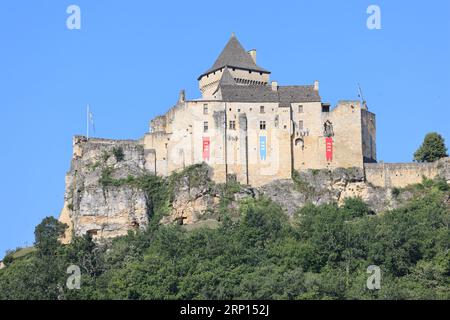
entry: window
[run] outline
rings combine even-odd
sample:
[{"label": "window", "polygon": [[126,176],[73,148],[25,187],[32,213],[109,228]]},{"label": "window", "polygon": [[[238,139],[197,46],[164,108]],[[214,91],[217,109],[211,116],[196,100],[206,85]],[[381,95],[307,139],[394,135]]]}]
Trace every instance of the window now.
[{"label": "window", "polygon": [[229,129],[232,130],[236,130],[236,121],[229,121]]},{"label": "window", "polygon": [[266,130],[266,121],[260,121],[260,130]]},{"label": "window", "polygon": [[299,121],[299,129],[301,132],[304,128],[304,122],[303,121]]},{"label": "window", "polygon": [[260,106],[260,113],[265,113],[264,106]]},{"label": "window", "polygon": [[204,122],[204,132],[208,132],[208,122]]},{"label": "window", "polygon": [[203,114],[206,114],[204,115],[208,114],[208,104],[204,104],[203,107]]},{"label": "window", "polygon": [[298,108],[298,113],[303,113],[304,112],[303,107],[303,105],[299,105]]}]

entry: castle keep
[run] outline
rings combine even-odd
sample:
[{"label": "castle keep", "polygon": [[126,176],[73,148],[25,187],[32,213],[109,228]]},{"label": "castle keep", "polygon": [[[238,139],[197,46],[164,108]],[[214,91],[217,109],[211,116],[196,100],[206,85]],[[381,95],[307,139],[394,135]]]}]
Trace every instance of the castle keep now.
[{"label": "castle keep", "polygon": [[234,179],[243,184],[261,186],[275,180],[291,178],[293,170],[347,168],[352,167],[363,168],[364,163],[376,163],[376,134],[375,115],[367,110],[366,106],[358,101],[342,101],[332,110],[330,104],[322,102],[319,92],[319,84],[282,86],[270,79],[271,72],[259,66],[256,60],[256,50],[246,51],[233,34],[213,65],[198,78],[201,98],[187,101],[183,90],[180,94],[177,104],[165,114],[151,121],[150,130],[143,138],[146,169],[159,175],[168,175],[172,172],[193,164],[205,162],[214,169],[213,181],[224,182],[228,179]]}]

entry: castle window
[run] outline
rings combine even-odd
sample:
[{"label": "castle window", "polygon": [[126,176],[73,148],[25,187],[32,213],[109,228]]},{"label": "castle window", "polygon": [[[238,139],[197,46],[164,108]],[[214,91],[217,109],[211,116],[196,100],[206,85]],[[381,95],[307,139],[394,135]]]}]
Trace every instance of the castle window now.
[{"label": "castle window", "polygon": [[236,121],[230,121],[229,124],[229,129],[232,130],[236,130]]},{"label": "castle window", "polygon": [[303,107],[303,105],[299,105],[298,108],[298,113],[303,113],[304,112]]},{"label": "castle window", "polygon": [[260,121],[260,130],[266,130],[266,121]]},{"label": "castle window", "polygon": [[204,131],[205,133],[208,132],[208,122],[206,122],[208,121],[204,122]]},{"label": "castle window", "polygon": [[204,115],[208,114],[208,104],[204,104],[203,107],[203,114],[206,114]]},{"label": "castle window", "polygon": [[265,113],[264,106],[260,106],[260,113]]},{"label": "castle window", "polygon": [[304,128],[304,122],[303,121],[299,121],[299,129],[301,132]]}]

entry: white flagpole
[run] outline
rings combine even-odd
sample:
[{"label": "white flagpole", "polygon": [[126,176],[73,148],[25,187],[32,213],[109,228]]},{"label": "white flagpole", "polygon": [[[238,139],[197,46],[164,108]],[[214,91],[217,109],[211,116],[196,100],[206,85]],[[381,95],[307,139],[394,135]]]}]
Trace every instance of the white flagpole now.
[{"label": "white flagpole", "polygon": [[89,111],[90,113],[89,108],[89,103],[87,106],[87,139],[89,139]]}]

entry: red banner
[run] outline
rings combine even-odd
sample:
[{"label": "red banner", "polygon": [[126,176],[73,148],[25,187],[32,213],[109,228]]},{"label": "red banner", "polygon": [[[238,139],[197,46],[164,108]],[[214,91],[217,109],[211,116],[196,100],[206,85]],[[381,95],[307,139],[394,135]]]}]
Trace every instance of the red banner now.
[{"label": "red banner", "polygon": [[331,137],[327,137],[326,140],[326,158],[328,162],[331,162],[333,159],[333,138]]},{"label": "red banner", "polygon": [[210,138],[208,137],[203,137],[203,160],[205,160],[205,161],[210,159]]}]

